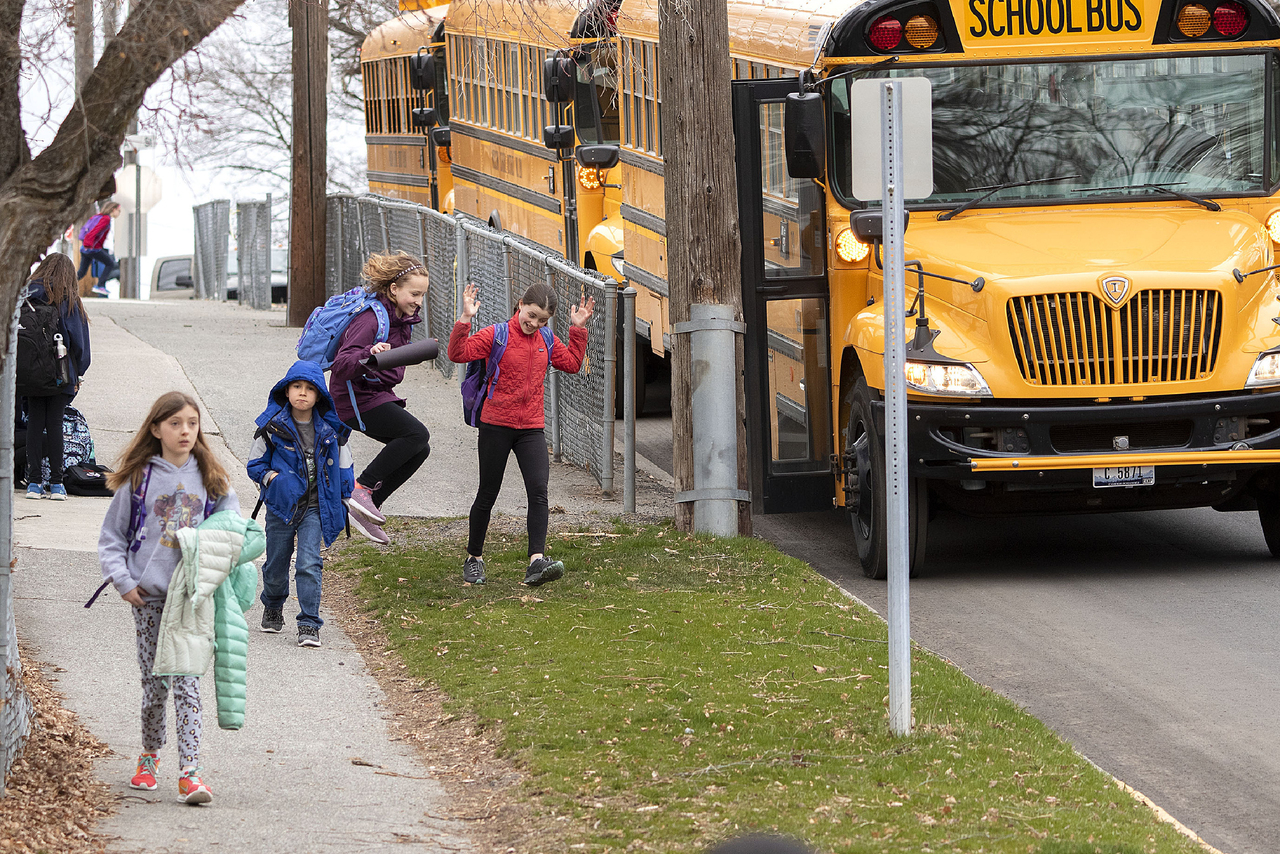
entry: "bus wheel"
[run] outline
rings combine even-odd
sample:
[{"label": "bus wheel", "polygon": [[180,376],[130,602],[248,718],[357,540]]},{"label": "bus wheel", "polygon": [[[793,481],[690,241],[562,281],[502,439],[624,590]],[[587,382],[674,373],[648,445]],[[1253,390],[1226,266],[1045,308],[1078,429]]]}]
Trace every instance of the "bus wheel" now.
[{"label": "bus wheel", "polygon": [[[845,439],[845,469],[846,507],[850,515],[858,557],[865,576],[880,580],[886,579],[888,568],[887,543],[887,511],[885,501],[887,482],[884,454],[884,441],[874,418],[873,398],[864,378],[859,378],[852,395]],[[924,561],[928,519],[928,489],[922,479],[911,479],[908,496],[909,574],[914,577]]]},{"label": "bus wheel", "polygon": [[1259,518],[1266,543],[1273,557],[1280,558],[1280,497],[1266,493],[1259,493],[1256,497]]},{"label": "bus wheel", "polygon": [[[646,352],[649,348],[649,341],[637,334],[635,338],[633,382],[635,401],[635,413],[638,417],[643,411],[646,400],[646,369],[647,361]],[[617,339],[617,349],[615,367],[615,417],[620,419],[624,416],[623,407],[624,357],[625,353],[621,330]]]}]

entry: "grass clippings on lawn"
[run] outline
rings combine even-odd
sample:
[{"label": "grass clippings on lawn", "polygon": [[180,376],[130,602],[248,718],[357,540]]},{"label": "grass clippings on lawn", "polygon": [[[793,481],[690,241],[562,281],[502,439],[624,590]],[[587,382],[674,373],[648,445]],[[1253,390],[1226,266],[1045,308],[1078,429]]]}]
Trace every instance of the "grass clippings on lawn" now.
[{"label": "grass clippings on lawn", "polygon": [[[914,735],[891,737],[887,721],[887,640],[884,622],[806,567],[756,539],[721,540],[679,533],[665,521],[633,527],[598,518],[557,518],[547,551],[569,567],[564,579],[536,589],[524,587],[523,520],[495,519],[486,554],[489,583],[471,586],[460,581],[466,520],[393,520],[388,527],[397,544],[387,549],[354,543],[338,548],[326,569],[352,578],[387,646],[380,661],[406,685],[426,686],[441,703],[438,721],[463,722],[468,735],[487,741],[523,782],[512,791],[512,772],[495,771],[490,803],[510,801],[511,835],[505,836],[501,809],[484,821],[485,842],[522,851],[577,850],[691,851],[730,836],[755,831],[788,833],[807,840],[819,851],[1131,853],[1198,852],[1198,846],[1156,817],[1035,719],[925,650],[913,650]],[[430,738],[410,724],[405,736],[422,744],[431,763]]]},{"label": "grass clippings on lawn", "polygon": [[50,854],[87,854],[105,851],[105,838],[96,833],[96,824],[114,810],[114,800],[107,787],[93,776],[94,759],[107,755],[109,749],[81,725],[75,714],[64,708],[60,697],[29,649],[22,645],[23,683],[34,710],[31,734],[6,778],[5,795],[0,801],[0,850],[7,852],[46,852]]}]

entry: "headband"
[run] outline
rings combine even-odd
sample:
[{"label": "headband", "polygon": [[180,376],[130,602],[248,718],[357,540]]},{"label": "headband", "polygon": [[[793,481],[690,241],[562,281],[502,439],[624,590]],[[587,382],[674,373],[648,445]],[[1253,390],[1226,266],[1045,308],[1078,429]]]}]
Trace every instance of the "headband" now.
[{"label": "headband", "polygon": [[398,273],[388,284],[394,283],[400,278],[412,272],[426,269],[421,265],[414,265]]}]

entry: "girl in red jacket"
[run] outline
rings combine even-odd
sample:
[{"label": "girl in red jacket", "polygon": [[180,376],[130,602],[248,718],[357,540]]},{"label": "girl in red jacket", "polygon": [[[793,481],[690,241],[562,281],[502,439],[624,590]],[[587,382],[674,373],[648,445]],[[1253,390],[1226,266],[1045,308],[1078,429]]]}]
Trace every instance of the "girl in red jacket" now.
[{"label": "girl in red jacket", "polygon": [[[578,373],[585,355],[588,335],[585,327],[594,310],[594,297],[571,309],[571,327],[568,345],[553,336],[549,354],[541,331],[557,310],[557,298],[552,287],[540,282],[529,288],[518,304],[515,315],[507,322],[508,341],[481,413],[478,433],[479,489],[470,511],[468,554],[463,566],[464,583],[485,583],[482,554],[491,512],[500,490],[509,455],[514,451],[524,480],[528,503],[527,529],[529,562],[524,583],[534,587],[561,577],[564,564],[544,557],[548,517],[547,487],[549,476],[548,448],[544,432],[544,379],[549,365],[567,373]],[[479,310],[478,289],[473,283],[464,288],[462,313],[451,333],[447,353],[452,362],[464,363],[489,357],[494,341],[493,326],[471,335],[471,320]]]}]

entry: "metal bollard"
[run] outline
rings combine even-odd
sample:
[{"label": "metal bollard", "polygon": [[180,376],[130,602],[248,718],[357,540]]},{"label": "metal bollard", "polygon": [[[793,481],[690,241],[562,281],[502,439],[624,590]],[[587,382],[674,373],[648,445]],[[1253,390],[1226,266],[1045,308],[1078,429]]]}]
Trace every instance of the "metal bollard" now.
[{"label": "metal bollard", "polygon": [[605,318],[605,340],[604,344],[605,390],[603,398],[603,455],[600,481],[602,493],[611,498],[614,494],[614,462],[613,455],[615,436],[615,409],[614,402],[616,375],[617,296],[618,292],[617,286],[610,282],[604,286]]},{"label": "metal bollard", "polygon": [[635,461],[635,414],[636,320],[635,311],[636,289],[629,286],[621,291],[623,306],[623,392],[624,443],[623,510],[627,513],[635,513],[636,466]]}]

